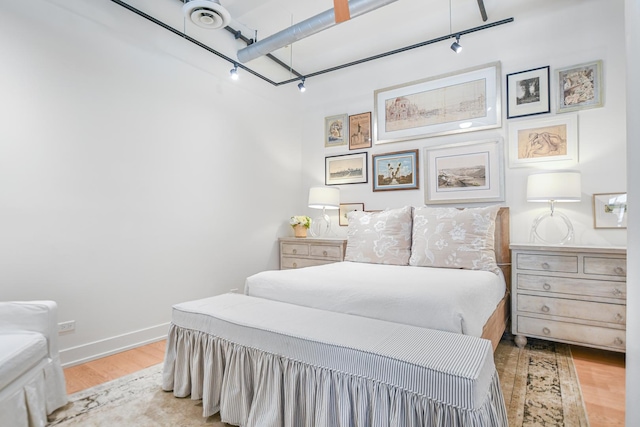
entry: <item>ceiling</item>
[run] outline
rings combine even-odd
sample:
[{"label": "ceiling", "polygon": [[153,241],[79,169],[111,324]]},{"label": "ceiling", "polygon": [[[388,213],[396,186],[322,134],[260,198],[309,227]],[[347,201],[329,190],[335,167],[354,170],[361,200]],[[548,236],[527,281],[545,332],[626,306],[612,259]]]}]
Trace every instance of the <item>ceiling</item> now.
[{"label": "ceiling", "polygon": [[[219,0],[232,17],[227,29],[212,30],[200,28],[185,18],[182,12],[183,0],[112,0],[115,4],[126,5],[134,12],[139,11],[201,45],[220,54],[222,66],[232,68],[234,60],[239,62],[240,72],[252,72],[270,82],[277,85],[318,73],[362,59],[510,18],[513,11],[512,1],[483,0],[488,19],[485,23],[482,18],[477,0],[399,0],[273,51],[271,58],[263,56],[244,63],[238,61],[237,52],[248,45],[242,38],[262,40],[293,25],[333,8],[333,0]],[[454,39],[437,42],[447,49]],[[241,32],[241,38],[236,39],[230,28]]]}]

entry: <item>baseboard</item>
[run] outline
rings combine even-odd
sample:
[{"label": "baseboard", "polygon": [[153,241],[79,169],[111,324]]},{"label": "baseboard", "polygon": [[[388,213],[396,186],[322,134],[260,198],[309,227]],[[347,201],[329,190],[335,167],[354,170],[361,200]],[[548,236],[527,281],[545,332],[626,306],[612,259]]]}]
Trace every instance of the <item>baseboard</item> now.
[{"label": "baseboard", "polygon": [[144,345],[162,340],[167,338],[169,322],[162,324],[124,334],[66,349],[60,350],[60,357],[63,368],[69,367],[134,348]]}]

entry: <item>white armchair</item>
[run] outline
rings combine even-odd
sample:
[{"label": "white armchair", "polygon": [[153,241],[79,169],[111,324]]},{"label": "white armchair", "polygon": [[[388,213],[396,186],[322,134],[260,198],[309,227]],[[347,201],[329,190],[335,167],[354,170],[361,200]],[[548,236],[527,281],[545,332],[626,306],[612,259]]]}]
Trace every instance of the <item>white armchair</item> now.
[{"label": "white armchair", "polygon": [[29,302],[0,302],[0,426],[22,427],[45,426],[47,422],[47,415],[67,403],[66,387],[58,349],[57,314],[57,304],[52,301],[31,301]]}]

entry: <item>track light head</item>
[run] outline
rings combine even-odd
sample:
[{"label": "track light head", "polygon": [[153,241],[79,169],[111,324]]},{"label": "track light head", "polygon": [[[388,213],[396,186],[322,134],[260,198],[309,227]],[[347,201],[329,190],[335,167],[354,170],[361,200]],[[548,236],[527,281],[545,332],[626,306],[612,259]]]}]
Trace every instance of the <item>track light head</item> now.
[{"label": "track light head", "polygon": [[456,37],[456,41],[452,43],[451,48],[455,53],[458,53],[462,51],[462,47],[459,43],[460,39],[460,35],[458,34],[454,37]]},{"label": "track light head", "polygon": [[230,70],[230,76],[232,80],[237,80],[239,79],[238,70],[238,64],[234,64],[234,68]]},{"label": "track light head", "polygon": [[305,92],[306,90],[306,88],[304,84],[305,80],[305,78],[303,77],[298,85],[298,88],[300,92]]}]

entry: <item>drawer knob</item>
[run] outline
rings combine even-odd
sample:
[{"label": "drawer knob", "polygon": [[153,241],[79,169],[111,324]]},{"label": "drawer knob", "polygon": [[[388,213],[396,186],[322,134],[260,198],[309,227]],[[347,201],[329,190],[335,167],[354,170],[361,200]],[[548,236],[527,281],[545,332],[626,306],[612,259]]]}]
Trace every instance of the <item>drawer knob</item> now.
[{"label": "drawer knob", "polygon": [[293,268],[297,268],[297,264],[295,261],[293,264]]},{"label": "drawer knob", "polygon": [[620,313],[617,313],[616,316],[616,320],[617,322],[621,322],[625,319],[624,318]]},{"label": "drawer knob", "polygon": [[624,273],[625,273],[623,268],[621,267],[616,267],[614,270],[615,274],[620,275],[624,275]]},{"label": "drawer knob", "polygon": [[614,344],[619,346],[623,344],[624,343],[622,339],[618,337],[616,337],[614,341]]},{"label": "drawer knob", "polygon": [[297,249],[293,249],[292,253],[295,254],[297,254]]},{"label": "drawer knob", "polygon": [[620,296],[622,293],[623,292],[618,289],[619,288],[614,288],[613,293],[616,296]]},{"label": "drawer knob", "polygon": [[543,285],[543,289],[548,291],[549,290],[551,289],[551,285],[547,283],[544,283]]},{"label": "drawer knob", "polygon": [[550,265],[548,263],[544,262],[545,263],[541,263],[543,264],[541,265],[544,270],[548,270],[550,269]]},{"label": "drawer knob", "polygon": [[545,335],[549,335],[551,331],[550,330],[549,328],[545,327],[543,328],[543,332]]},{"label": "drawer knob", "polygon": [[323,252],[323,256],[325,256],[325,258],[328,254],[326,250],[324,251]]},{"label": "drawer knob", "polygon": [[547,313],[551,310],[550,309],[548,306],[544,305],[543,305],[541,309],[543,313],[544,312]]}]

